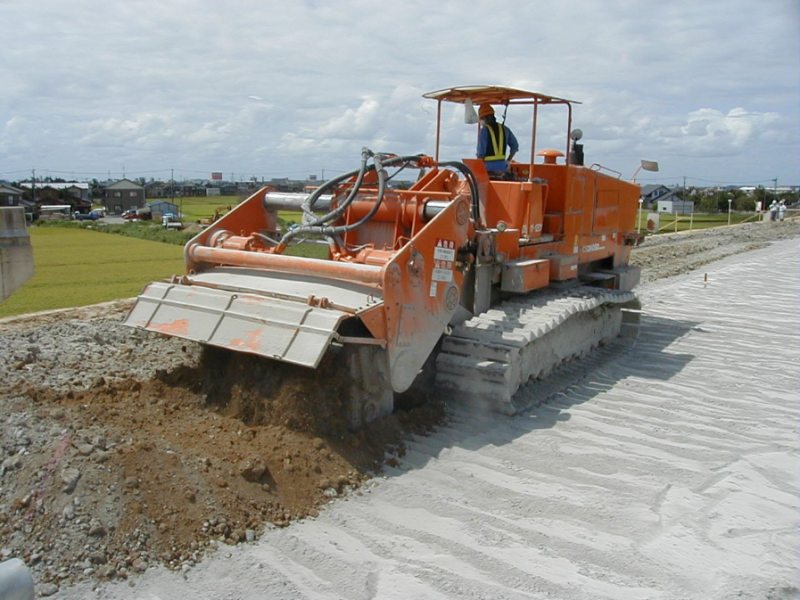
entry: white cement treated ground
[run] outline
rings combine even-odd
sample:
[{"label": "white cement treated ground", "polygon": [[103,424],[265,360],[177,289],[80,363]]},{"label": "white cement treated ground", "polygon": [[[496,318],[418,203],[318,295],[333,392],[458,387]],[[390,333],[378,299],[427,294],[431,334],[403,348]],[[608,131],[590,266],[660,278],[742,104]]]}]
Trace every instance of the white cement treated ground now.
[{"label": "white cement treated ground", "polygon": [[458,412],[452,425],[429,438],[416,440],[401,466],[362,496],[338,501],[318,518],[268,533],[255,545],[228,547],[184,576],[151,569],[131,587],[127,583],[113,584],[94,592],[86,588],[61,591],[56,598],[169,599],[329,599],[549,598],[564,599],[798,599],[800,498],[800,255],[796,239],[709,265],[699,272],[650,285],[640,291],[646,307],[642,336],[632,352],[608,363],[545,405],[513,418]]}]

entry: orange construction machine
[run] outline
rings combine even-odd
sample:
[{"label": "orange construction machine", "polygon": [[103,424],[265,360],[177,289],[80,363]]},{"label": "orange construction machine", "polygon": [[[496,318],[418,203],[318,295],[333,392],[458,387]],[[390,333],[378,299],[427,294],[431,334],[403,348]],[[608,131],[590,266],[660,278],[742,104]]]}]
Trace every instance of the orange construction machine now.
[{"label": "orange construction machine", "polygon": [[[630,250],[642,237],[634,231],[640,188],[600,165],[585,166],[579,131],[571,131],[573,101],[505,87],[477,86],[445,89],[424,95],[438,103],[436,146],[433,156],[401,156],[363,151],[359,168],[328,181],[309,194],[288,194],[262,189],[191,240],[185,248],[186,275],[146,286],[126,320],[126,325],[314,368],[327,352],[340,352],[350,374],[349,421],[354,428],[393,411],[393,395],[406,390],[423,374],[443,392],[508,413],[515,411],[514,395],[528,380],[546,375],[554,366],[616,336],[637,334],[639,302],[631,291],[638,281],[638,269],[628,265]],[[490,175],[482,158],[443,162],[439,159],[442,106],[445,102],[513,109],[527,108],[532,114],[531,161],[511,161],[505,173]],[[540,108],[562,109],[567,120],[563,151],[535,147]],[[326,258],[307,258],[286,251],[303,242],[327,245]],[[409,168],[420,169],[419,178],[407,190],[390,185],[396,171]],[[302,210],[303,223],[287,231],[279,229],[279,210]]]}]

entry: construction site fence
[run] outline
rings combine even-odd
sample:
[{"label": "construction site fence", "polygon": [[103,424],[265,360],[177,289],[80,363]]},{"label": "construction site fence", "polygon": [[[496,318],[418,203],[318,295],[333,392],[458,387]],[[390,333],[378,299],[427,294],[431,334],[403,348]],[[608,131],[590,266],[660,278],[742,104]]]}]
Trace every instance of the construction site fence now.
[{"label": "construction site fence", "polygon": [[[678,233],[680,223],[689,223],[689,228],[683,230],[692,231],[694,228],[694,222],[695,212],[688,215],[681,215],[677,213],[660,213],[673,217],[673,221],[665,224],[653,232],[648,232],[654,234],[664,232],[668,230],[672,230]],[[753,221],[771,221],[770,214],[768,211],[756,212],[742,220],[731,221],[731,213],[728,213],[728,218],[727,225],[738,225]],[[796,219],[800,214],[800,207],[786,210],[785,220]],[[697,213],[701,215],[706,213]]]}]

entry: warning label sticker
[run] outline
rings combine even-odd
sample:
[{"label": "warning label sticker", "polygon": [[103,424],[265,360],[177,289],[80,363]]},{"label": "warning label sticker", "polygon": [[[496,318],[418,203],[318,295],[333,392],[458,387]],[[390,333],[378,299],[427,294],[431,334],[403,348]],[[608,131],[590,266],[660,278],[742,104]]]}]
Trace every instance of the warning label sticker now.
[{"label": "warning label sticker", "polygon": [[453,272],[456,253],[456,245],[453,240],[437,239],[436,245],[434,249],[434,262],[432,276],[432,287],[437,282],[449,282],[453,281]]},{"label": "warning label sticker", "polygon": [[433,281],[449,282],[453,281],[453,270],[449,269],[434,268],[432,276]]},{"label": "warning label sticker", "polygon": [[434,251],[434,257],[436,260],[447,261],[455,261],[455,242],[451,240],[438,239]]}]

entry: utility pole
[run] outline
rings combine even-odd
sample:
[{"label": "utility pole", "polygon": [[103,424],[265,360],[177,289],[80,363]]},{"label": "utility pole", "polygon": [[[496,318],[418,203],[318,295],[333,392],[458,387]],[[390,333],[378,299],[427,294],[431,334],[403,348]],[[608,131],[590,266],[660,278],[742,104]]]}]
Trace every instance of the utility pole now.
[{"label": "utility pole", "polygon": [[35,205],[36,201],[36,197],[35,178],[35,169],[36,168],[32,169],[32,199]]}]

